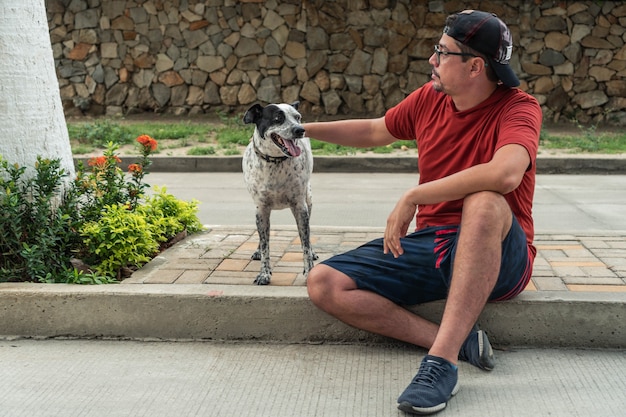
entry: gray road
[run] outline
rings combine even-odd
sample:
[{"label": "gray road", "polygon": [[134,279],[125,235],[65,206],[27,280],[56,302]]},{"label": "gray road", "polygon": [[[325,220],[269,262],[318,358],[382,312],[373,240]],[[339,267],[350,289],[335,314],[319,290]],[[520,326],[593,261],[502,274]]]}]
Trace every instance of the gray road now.
[{"label": "gray road", "polygon": [[[626,176],[562,175],[539,175],[537,179],[534,209],[537,232],[575,232],[626,231]],[[311,224],[315,226],[384,227],[388,215],[402,192],[417,182],[417,176],[413,174],[373,174],[315,173],[312,178],[313,200],[313,211]],[[166,185],[169,192],[182,199],[189,200],[194,198],[200,201],[199,216],[203,224],[224,225],[254,225],[254,205],[244,186],[242,173],[152,173],[147,178],[151,185]],[[294,225],[294,220],[289,210],[272,212],[272,223],[276,225]]]}]

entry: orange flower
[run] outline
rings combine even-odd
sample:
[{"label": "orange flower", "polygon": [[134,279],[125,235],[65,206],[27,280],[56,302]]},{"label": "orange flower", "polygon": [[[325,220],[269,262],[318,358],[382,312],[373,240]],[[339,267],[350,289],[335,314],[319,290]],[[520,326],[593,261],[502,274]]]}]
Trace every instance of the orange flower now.
[{"label": "orange flower", "polygon": [[142,168],[140,165],[136,164],[130,164],[128,167],[128,171],[132,173],[140,173],[142,172]]},{"label": "orange flower", "polygon": [[94,157],[89,159],[88,164],[89,166],[104,167],[106,163],[107,160],[105,156],[97,156],[99,157]]},{"label": "orange flower", "polygon": [[141,135],[136,139],[144,148],[149,149],[152,151],[156,150],[157,146],[158,145],[156,140],[147,135]]}]

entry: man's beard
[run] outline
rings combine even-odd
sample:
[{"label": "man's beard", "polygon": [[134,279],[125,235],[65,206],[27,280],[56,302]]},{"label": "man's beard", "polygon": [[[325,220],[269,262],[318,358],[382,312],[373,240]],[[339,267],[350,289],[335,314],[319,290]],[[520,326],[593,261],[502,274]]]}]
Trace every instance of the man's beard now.
[{"label": "man's beard", "polygon": [[435,70],[434,67],[431,74],[432,85],[434,90],[438,92],[444,92],[444,87],[438,74]]}]

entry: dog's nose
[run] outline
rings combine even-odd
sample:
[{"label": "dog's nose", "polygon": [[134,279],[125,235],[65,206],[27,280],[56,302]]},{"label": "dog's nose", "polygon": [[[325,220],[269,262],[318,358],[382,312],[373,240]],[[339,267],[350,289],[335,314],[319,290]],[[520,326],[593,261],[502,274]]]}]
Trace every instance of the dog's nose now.
[{"label": "dog's nose", "polygon": [[305,133],[305,129],[301,126],[297,126],[292,129],[293,136],[296,137],[303,137]]}]

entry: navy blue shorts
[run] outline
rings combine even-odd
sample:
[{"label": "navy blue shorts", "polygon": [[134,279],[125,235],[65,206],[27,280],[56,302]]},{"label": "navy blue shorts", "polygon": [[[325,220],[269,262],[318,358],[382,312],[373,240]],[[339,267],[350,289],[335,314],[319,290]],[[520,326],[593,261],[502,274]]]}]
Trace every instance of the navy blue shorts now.
[{"label": "navy blue shorts", "polygon": [[[374,292],[398,304],[405,305],[413,305],[446,298],[450,283],[459,229],[458,226],[437,226],[419,230],[401,239],[404,254],[395,259],[391,253],[383,254],[383,238],[376,239],[353,250],[335,256],[322,263],[342,272],[352,278],[356,283],[358,288]],[[502,260],[499,277],[489,300],[498,301],[513,298],[521,292],[529,282],[532,272],[532,256],[529,250],[525,233],[514,216],[510,230],[502,245]]]}]

